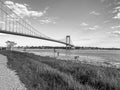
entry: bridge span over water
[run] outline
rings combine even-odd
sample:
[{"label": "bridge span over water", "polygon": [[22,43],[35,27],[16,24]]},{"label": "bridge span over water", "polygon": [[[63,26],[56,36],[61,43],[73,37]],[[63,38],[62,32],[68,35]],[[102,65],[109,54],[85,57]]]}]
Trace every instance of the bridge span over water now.
[{"label": "bridge span over water", "polygon": [[45,40],[54,42],[63,44],[67,46],[73,47],[74,45],[72,43],[70,36],[66,36],[65,39],[61,40],[57,40],[49,37],[41,33],[37,30],[31,25],[28,23],[21,17],[16,13],[14,9],[13,9],[9,6],[5,4],[4,3],[4,2],[0,0],[0,33],[2,33],[14,35],[23,36],[33,38]]}]

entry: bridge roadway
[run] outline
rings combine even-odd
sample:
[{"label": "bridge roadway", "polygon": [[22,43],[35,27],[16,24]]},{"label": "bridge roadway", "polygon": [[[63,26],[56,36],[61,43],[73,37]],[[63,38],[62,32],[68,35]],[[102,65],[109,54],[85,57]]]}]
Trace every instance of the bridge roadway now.
[{"label": "bridge roadway", "polygon": [[74,47],[74,45],[68,44],[64,42],[58,40],[52,39],[47,38],[39,36],[35,36],[26,34],[18,33],[19,32],[15,33],[17,32],[13,32],[2,30],[0,30],[0,33],[10,34],[15,35],[23,36],[28,37],[40,39],[50,41],[60,43],[66,45],[70,45],[68,46]]}]

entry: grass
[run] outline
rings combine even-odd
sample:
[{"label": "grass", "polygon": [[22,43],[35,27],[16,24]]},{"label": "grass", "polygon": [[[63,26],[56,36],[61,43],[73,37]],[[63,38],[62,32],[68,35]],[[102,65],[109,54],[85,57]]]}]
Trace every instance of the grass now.
[{"label": "grass", "polygon": [[78,62],[69,61],[63,60],[57,60],[53,58],[47,57],[38,56],[33,54],[23,53],[12,51],[1,51],[0,53],[7,56],[8,58],[8,67],[16,71],[18,74],[20,78],[20,79],[25,85],[28,90],[120,90],[120,70],[115,68],[106,67],[90,65],[89,64],[85,64]]}]

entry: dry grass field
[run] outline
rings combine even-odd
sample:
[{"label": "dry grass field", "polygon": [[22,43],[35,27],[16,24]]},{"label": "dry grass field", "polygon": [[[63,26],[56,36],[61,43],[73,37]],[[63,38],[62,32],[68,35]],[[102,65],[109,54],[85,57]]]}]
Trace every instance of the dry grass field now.
[{"label": "dry grass field", "polygon": [[39,56],[32,54],[18,52],[12,51],[1,51],[0,53],[7,56],[8,58],[8,67],[16,71],[22,82],[23,83],[24,83],[28,90],[120,90],[120,69],[115,69],[117,68],[98,66],[94,65],[86,64],[79,62],[64,60],[59,60],[54,58]]}]

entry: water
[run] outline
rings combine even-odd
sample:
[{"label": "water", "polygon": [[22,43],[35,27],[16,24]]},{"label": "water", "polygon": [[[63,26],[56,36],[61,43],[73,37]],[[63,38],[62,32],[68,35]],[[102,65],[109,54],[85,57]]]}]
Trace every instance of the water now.
[{"label": "water", "polygon": [[[78,60],[85,63],[88,63],[96,65],[108,66],[112,67],[110,66],[116,67],[120,67],[120,50],[72,50],[66,54],[66,50],[58,49],[57,48],[55,53],[53,49],[27,49],[27,52],[37,54],[35,55],[47,56],[54,57],[58,59],[69,60]],[[59,57],[57,53],[57,52],[59,52]]]}]

